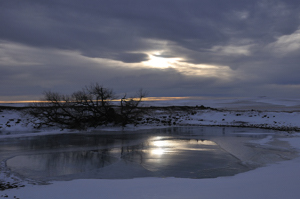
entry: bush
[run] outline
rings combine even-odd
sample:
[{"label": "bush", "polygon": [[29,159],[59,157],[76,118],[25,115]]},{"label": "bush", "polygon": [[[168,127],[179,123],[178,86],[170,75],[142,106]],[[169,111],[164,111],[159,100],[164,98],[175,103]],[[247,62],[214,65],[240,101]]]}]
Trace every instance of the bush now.
[{"label": "bush", "polygon": [[50,126],[55,125],[63,128],[74,129],[78,129],[82,130],[91,127],[95,127],[112,123],[112,124],[125,126],[131,123],[135,123],[142,112],[138,107],[143,98],[145,97],[146,93],[140,90],[135,97],[127,98],[125,94],[121,99],[119,105],[111,103],[115,100],[117,104],[116,96],[113,94],[113,90],[104,87],[96,83],[89,86],[87,86],[80,91],[75,92],[71,95],[64,95],[54,92],[49,91],[45,92],[43,102],[34,104],[28,112],[31,115],[40,120],[40,125],[46,125]]}]

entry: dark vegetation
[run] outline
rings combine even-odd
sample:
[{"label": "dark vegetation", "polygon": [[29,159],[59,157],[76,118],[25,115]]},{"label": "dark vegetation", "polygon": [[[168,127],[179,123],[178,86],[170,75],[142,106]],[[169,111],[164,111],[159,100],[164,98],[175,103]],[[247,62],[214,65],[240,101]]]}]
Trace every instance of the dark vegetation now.
[{"label": "dark vegetation", "polygon": [[17,183],[4,182],[0,182],[0,191],[6,190],[7,189],[11,189],[20,187],[24,187],[26,185],[21,185]]},{"label": "dark vegetation", "polygon": [[62,128],[83,130],[90,127],[94,127],[111,124],[125,126],[128,124],[135,124],[138,117],[143,113],[143,109],[139,108],[140,102],[147,94],[142,90],[138,91],[136,96],[127,98],[126,93],[118,100],[111,89],[105,88],[97,83],[86,87],[70,95],[64,95],[54,92],[48,91],[44,93],[44,102],[36,103],[29,108],[26,112],[40,121],[38,125],[43,126],[43,125],[50,126],[58,126]]}]

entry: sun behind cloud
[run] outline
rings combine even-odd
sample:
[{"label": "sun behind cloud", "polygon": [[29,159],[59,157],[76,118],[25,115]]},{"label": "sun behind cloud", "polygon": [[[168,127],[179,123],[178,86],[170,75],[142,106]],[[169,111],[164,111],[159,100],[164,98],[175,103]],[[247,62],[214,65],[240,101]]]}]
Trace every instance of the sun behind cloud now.
[{"label": "sun behind cloud", "polygon": [[148,61],[144,61],[143,63],[145,66],[149,66],[155,68],[160,68],[162,69],[171,67],[176,63],[182,60],[182,58],[175,57],[173,58],[168,58],[160,56],[162,54],[159,52],[156,52],[152,53],[148,53],[149,59]]},{"label": "sun behind cloud", "polygon": [[182,74],[189,76],[198,76],[213,77],[217,77],[223,79],[228,79],[232,76],[233,72],[228,66],[223,66],[207,64],[199,64],[189,63],[184,60],[184,58],[176,57],[165,57],[161,56],[161,52],[155,52],[151,53],[148,53],[149,59],[150,60],[142,62],[145,68],[146,67],[162,69],[172,68]]}]

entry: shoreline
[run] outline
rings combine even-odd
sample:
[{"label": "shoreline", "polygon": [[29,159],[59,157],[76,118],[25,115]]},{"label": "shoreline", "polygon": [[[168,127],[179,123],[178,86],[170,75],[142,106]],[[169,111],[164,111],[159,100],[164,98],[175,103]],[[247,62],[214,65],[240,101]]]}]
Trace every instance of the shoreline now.
[{"label": "shoreline", "polygon": [[[137,129],[162,128],[164,127],[199,126],[238,127],[245,128],[256,128],[276,130],[281,131],[285,131],[289,133],[296,132],[300,132],[300,111],[287,112],[285,111],[271,111],[241,110],[229,110],[206,107],[199,107],[185,106],[183,107],[173,106],[167,107],[147,107],[148,111],[141,117],[139,119],[135,125],[127,125],[126,127],[122,127],[110,125],[87,129],[87,131],[93,130],[114,129],[124,129],[128,130]],[[9,110],[5,109],[0,110],[0,135],[10,134],[8,132],[28,132],[33,131],[37,132],[54,131],[65,131],[68,129],[63,129],[56,127],[44,127],[38,128],[39,124],[39,121],[35,119],[23,114],[22,110],[28,107],[24,107],[20,110],[10,106]],[[76,130],[67,130],[70,131],[78,131]]]}]

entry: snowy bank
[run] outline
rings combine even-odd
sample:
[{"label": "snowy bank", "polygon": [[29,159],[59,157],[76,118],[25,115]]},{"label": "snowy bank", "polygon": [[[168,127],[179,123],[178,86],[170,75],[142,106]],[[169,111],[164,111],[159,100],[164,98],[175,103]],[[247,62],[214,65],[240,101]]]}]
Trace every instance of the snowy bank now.
[{"label": "snowy bank", "polygon": [[[142,103],[143,108],[147,108],[149,111],[139,120],[139,124],[135,127],[128,126],[127,129],[131,130],[134,129],[159,127],[170,126],[187,126],[191,125],[198,126],[229,126],[246,127],[267,128],[288,131],[300,131],[300,100],[260,98],[243,98],[241,99],[220,99],[184,100],[162,101],[146,101]],[[47,131],[52,130],[59,131],[62,129],[48,128],[36,129],[39,123],[39,121],[24,115],[21,110],[0,109],[0,135],[9,134],[10,132]],[[2,107],[12,106],[13,107],[21,107],[28,106],[28,104],[19,105],[21,104],[2,104]],[[112,128],[102,127],[103,130]]]}]

